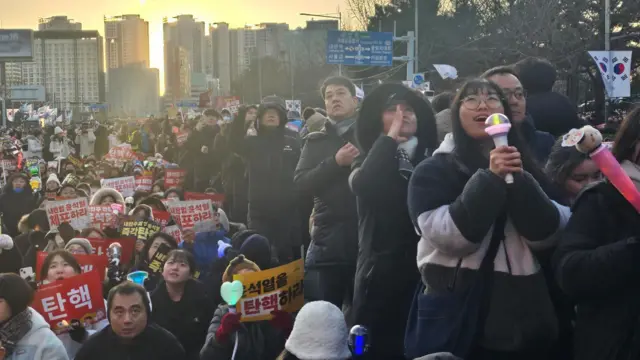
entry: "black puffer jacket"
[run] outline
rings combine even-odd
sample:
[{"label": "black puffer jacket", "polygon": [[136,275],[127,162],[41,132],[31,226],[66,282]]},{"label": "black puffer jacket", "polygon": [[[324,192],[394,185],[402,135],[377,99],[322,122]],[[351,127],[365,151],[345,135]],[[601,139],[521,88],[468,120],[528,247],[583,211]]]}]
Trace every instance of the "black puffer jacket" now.
[{"label": "black puffer jacket", "polygon": [[356,135],[362,156],[354,161],[350,182],[351,188],[357,197],[359,221],[359,250],[356,269],[353,308],[356,324],[366,325],[377,342],[372,359],[402,359],[404,331],[413,293],[419,280],[419,275],[415,263],[419,238],[410,219],[407,203],[407,196],[409,180],[399,173],[398,145],[394,139],[382,135],[382,113],[391,94],[397,99],[402,99],[412,106],[416,114],[418,143],[411,162],[415,166],[437,147],[437,133],[434,115],[429,103],[414,92],[401,85],[385,84],[377,88],[364,100],[356,125]]},{"label": "black puffer jacket", "polygon": [[[249,192],[248,219],[249,227],[266,236],[278,248],[279,252],[291,252],[290,248],[299,244],[298,236],[293,229],[298,228],[297,211],[298,196],[293,183],[294,173],[300,154],[300,143],[297,133],[285,128],[287,120],[284,108],[278,105],[268,103],[260,106],[257,123],[257,136],[247,136],[243,120],[238,118],[232,123],[230,145],[232,151],[244,158],[248,169]],[[279,112],[280,122],[279,127],[268,129],[260,126],[259,122],[265,112],[270,109],[274,109]]]},{"label": "black puffer jacket", "polygon": [[340,167],[335,160],[335,155],[341,147],[350,142],[355,144],[352,128],[341,136],[337,132],[335,127],[327,120],[322,131],[310,133],[307,137],[296,171],[295,178],[296,186],[301,193],[313,197],[314,201],[314,223],[312,233],[312,239],[306,259],[306,267],[341,265],[354,265],[357,257],[357,231],[358,221],[355,197],[349,188],[348,179],[350,172],[350,167]]},{"label": "black puffer jacket", "polygon": [[636,211],[609,182],[601,182],[584,190],[575,203],[572,216],[567,226],[554,256],[554,267],[560,287],[577,302],[577,319],[575,325],[575,359],[586,360],[617,360],[638,359],[640,355],[640,265],[640,217]]},{"label": "black puffer jacket", "polygon": [[[2,216],[2,222],[3,232],[13,237],[17,236],[19,232],[17,228],[18,223],[23,215],[28,214],[36,208],[35,198],[30,187],[28,177],[22,173],[17,173],[12,175],[7,179],[7,183],[3,189],[3,193],[0,196],[0,213]],[[22,178],[25,180],[26,184],[23,191],[19,193],[14,192],[12,181],[17,178]]]},{"label": "black puffer jacket", "polygon": [[156,323],[173,334],[178,340],[184,348],[187,355],[187,360],[198,360],[200,351],[204,344],[209,324],[213,315],[213,301],[208,295],[203,284],[196,280],[190,278],[185,285],[184,293],[180,302],[174,302],[169,296],[166,285],[164,281],[160,282],[157,288],[151,295],[151,300],[153,304],[153,309],[151,319]]},{"label": "black puffer jacket", "polygon": [[129,342],[125,343],[117,336],[109,326],[98,332],[85,341],[76,356],[74,360],[148,360],[152,359],[157,360],[186,360],[186,358],[184,350],[176,338],[166,330],[155,324],[148,324],[145,330]]}]

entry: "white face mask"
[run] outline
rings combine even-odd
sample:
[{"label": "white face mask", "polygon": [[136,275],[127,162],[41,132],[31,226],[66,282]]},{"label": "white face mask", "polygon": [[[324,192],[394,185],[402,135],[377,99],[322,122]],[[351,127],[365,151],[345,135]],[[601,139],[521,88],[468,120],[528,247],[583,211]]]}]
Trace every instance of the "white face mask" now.
[{"label": "white face mask", "polygon": [[229,116],[224,116],[223,119],[225,122],[229,122],[231,121],[231,117]]}]

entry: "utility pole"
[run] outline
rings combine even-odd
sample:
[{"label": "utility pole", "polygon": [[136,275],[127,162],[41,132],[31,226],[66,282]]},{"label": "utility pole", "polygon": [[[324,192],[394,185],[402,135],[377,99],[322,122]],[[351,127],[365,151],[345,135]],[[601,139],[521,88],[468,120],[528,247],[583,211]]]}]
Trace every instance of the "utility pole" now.
[{"label": "utility pole", "polygon": [[400,37],[394,37],[394,41],[400,41],[407,42],[407,56],[393,57],[393,60],[400,61],[407,61],[406,81],[413,81],[415,62],[416,57],[415,48],[415,36],[413,31],[408,31],[406,36]]},{"label": "utility pole", "polygon": [[7,118],[7,110],[6,106],[7,102],[6,99],[8,92],[6,80],[6,62],[2,61],[0,64],[0,90],[3,90],[0,94],[0,98],[2,105],[2,126],[6,128]]},{"label": "utility pole", "polygon": [[418,12],[419,4],[419,0],[415,0],[414,18],[415,38],[415,61],[414,74],[417,74],[419,71],[419,41],[418,43],[419,35],[419,10]]}]

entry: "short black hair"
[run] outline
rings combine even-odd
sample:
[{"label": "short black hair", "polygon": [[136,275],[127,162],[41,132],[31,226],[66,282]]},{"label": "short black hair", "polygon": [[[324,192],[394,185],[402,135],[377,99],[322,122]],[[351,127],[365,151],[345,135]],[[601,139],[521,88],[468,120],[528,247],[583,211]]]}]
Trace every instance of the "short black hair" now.
[{"label": "short black hair", "polygon": [[12,316],[13,316],[27,309],[28,306],[32,303],[34,295],[34,290],[23,278],[16,274],[12,273],[0,273],[0,298],[4,299],[8,304],[11,310]]},{"label": "short black hair", "polygon": [[487,79],[493,76],[498,75],[512,75],[519,79],[519,75],[518,74],[512,66],[498,66],[490,69],[484,72],[481,76],[481,78]]},{"label": "short black hair", "polygon": [[344,86],[350,92],[351,96],[356,96],[355,84],[348,78],[343,76],[333,76],[326,79],[323,83],[321,87],[321,95],[324,100],[325,94],[327,86],[333,85]]},{"label": "short black hair", "polygon": [[151,316],[151,310],[148,295],[147,297],[147,292],[144,287],[138,284],[128,281],[126,281],[112,288],[109,292],[107,298],[107,317],[110,322],[110,313],[113,306],[113,301],[116,295],[129,295],[138,294],[141,298],[147,314],[147,316]]},{"label": "short black hair", "polygon": [[521,60],[514,65],[514,69],[517,73],[522,84],[525,90],[530,93],[536,93],[551,92],[557,78],[557,73],[554,65],[546,59],[533,57]]},{"label": "short black hair", "polygon": [[167,263],[171,259],[181,262],[186,263],[189,267],[189,271],[192,276],[196,273],[196,264],[194,256],[188,251],[180,249],[176,249],[170,251],[167,256]]},{"label": "short black hair", "polygon": [[221,114],[219,112],[214,109],[206,109],[203,113],[204,116],[209,116],[218,118],[222,118]]}]

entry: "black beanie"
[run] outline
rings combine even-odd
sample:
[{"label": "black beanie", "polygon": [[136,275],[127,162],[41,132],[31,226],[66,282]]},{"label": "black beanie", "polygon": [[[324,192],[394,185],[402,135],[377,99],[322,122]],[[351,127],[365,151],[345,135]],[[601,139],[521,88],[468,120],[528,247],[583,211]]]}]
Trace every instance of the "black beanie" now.
[{"label": "black beanie", "polygon": [[33,301],[34,291],[27,281],[20,277],[19,275],[11,273],[2,273],[0,276],[0,298],[4,299],[11,309],[12,317],[25,310],[31,303]]}]

